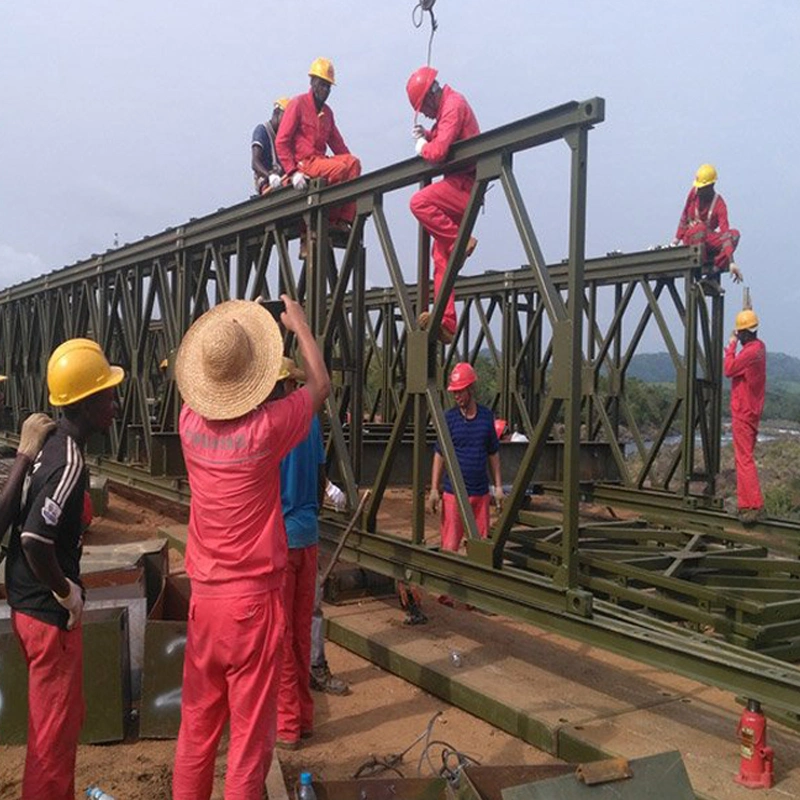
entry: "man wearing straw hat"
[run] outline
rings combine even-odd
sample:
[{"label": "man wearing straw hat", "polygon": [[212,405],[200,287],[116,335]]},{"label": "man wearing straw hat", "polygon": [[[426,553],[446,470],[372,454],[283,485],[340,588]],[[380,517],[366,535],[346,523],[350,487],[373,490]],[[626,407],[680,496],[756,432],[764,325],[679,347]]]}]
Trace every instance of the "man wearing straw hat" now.
[{"label": "man wearing straw hat", "polygon": [[329,393],[330,380],[301,306],[283,295],[286,308],[280,321],[295,336],[307,370],[307,385],[284,399],[267,402],[281,368],[283,342],[279,326],[269,312],[257,303],[240,300],[225,301],[199,318],[185,335],[177,355],[174,373],[184,402],[179,427],[192,496],[185,565],[192,584],[182,690],[181,719],[173,777],[174,800],[208,800],[211,795],[217,746],[225,723],[231,719],[225,796],[260,800],[275,741],[277,702],[285,625],[282,590],[287,562],[287,542],[281,510],[279,472],[280,459],[308,435],[311,421]]}]

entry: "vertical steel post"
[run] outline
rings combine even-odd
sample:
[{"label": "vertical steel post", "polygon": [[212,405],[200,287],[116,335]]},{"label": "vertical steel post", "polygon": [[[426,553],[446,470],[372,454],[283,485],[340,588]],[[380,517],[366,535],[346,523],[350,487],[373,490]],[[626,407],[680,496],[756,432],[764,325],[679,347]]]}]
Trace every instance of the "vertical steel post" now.
[{"label": "vertical steel post", "polygon": [[564,137],[571,149],[571,178],[568,297],[567,301],[570,369],[569,374],[569,392],[564,404],[565,435],[564,440],[564,468],[563,483],[564,495],[562,556],[563,572],[558,579],[566,589],[576,589],[578,582],[578,554],[580,473],[579,469],[583,357],[582,344],[583,319],[587,166],[588,131],[584,126]]}]

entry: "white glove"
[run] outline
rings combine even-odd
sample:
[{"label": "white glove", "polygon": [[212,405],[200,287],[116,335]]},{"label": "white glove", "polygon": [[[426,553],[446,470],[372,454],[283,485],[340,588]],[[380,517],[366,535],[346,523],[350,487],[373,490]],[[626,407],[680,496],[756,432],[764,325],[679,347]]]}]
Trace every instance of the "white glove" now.
[{"label": "white glove", "polygon": [[342,490],[332,482],[328,481],[325,491],[326,495],[333,505],[336,511],[345,511],[347,500],[346,496]]},{"label": "white glove", "polygon": [[427,503],[428,509],[431,514],[436,514],[437,512],[441,497],[439,492],[437,488],[432,488],[429,493]]},{"label": "white glove", "polygon": [[729,268],[731,274],[735,283],[741,283],[743,279],[743,275],[735,263],[731,262]]},{"label": "white glove", "polygon": [[51,592],[59,604],[69,612],[69,617],[67,625],[67,630],[72,630],[80,624],[84,604],[81,587],[68,578],[65,578],[69,586],[69,593],[64,597],[59,596],[55,591]]},{"label": "white glove", "polygon": [[292,176],[292,185],[295,189],[300,190],[305,190],[307,185],[306,180],[306,176],[302,172],[296,171]]},{"label": "white glove", "polygon": [[501,485],[493,486],[493,492],[492,492],[495,505],[496,505],[498,512],[502,511],[503,504],[505,499],[505,495],[503,489]]},{"label": "white glove", "polygon": [[280,176],[275,173],[270,173],[268,177],[268,181],[270,186],[273,190],[280,188],[282,183]]},{"label": "white glove", "polygon": [[56,427],[56,423],[44,413],[39,412],[30,415],[23,423],[17,453],[27,456],[32,462],[41,449],[47,437]]},{"label": "white glove", "polygon": [[425,133],[424,129],[422,125],[414,125],[412,129],[412,136],[414,139],[425,138]]},{"label": "white glove", "polygon": [[669,247],[677,247],[681,245],[681,241],[679,239],[675,238],[669,243]]},{"label": "white glove", "polygon": [[421,157],[422,154],[422,150],[427,143],[425,137],[420,138],[416,139],[415,148],[416,154]]}]

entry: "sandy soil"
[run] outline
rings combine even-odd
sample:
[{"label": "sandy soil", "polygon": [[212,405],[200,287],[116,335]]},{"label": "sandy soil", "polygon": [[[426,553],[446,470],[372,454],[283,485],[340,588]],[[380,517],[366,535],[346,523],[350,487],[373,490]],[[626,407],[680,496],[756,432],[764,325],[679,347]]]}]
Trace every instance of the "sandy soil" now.
[{"label": "sandy soil", "polygon": [[[435,713],[443,712],[432,725],[430,740],[438,740],[484,764],[530,764],[553,763],[553,758],[428,694],[335,645],[328,645],[327,656],[333,672],[351,684],[352,694],[343,697],[315,694],[315,729],[313,737],[304,741],[301,749],[293,752],[278,751],[286,782],[291,787],[302,769],[313,771],[316,780],[339,780],[353,777],[360,766],[374,757],[379,760],[406,750],[425,730]],[[88,784],[98,784],[118,800],[159,800],[169,797],[175,741],[132,740],[121,744],[79,747],[75,785],[80,798]],[[159,526],[175,521],[112,494],[107,517],[96,519],[86,540],[95,545],[155,537]],[[25,753],[24,747],[0,746],[0,800],[19,798]],[[428,776],[441,768],[443,745],[432,745],[423,759],[423,744],[418,742],[396,766],[405,777]],[[223,799],[225,759],[227,740],[223,739],[217,764],[213,799]],[[407,506],[408,498],[402,497],[385,509],[389,516]],[[180,569],[183,561],[177,553],[171,553],[171,569]]]}]

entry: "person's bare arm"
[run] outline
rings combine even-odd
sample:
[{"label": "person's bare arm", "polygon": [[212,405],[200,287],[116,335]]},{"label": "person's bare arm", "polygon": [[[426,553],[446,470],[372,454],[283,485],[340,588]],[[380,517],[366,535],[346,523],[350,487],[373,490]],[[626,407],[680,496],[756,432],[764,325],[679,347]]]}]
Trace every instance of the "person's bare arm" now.
[{"label": "person's bare arm", "polygon": [[321,409],[330,392],[330,380],[324,360],[306,320],[305,314],[301,306],[287,295],[280,295],[286,307],[286,311],[281,314],[281,321],[286,329],[294,333],[297,341],[307,378],[306,383],[306,388],[311,396],[313,409],[315,413]]}]

